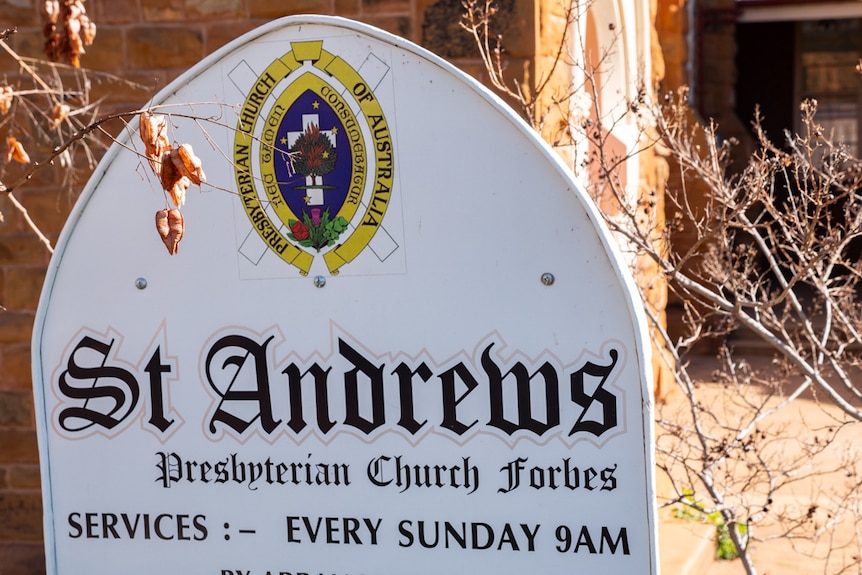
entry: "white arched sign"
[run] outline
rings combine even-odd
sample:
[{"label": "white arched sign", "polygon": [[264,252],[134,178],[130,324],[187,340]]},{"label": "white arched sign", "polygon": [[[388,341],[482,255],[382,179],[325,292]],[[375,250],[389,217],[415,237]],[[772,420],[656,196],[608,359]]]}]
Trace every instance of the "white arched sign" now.
[{"label": "white arched sign", "polygon": [[50,574],[355,575],[657,573],[650,391],[645,327],[635,289],[594,207],[550,149],[499,100],[451,65],[400,38],[344,19],[306,16],[282,19],[242,37],[197,65],[154,99],[141,131],[137,120],[107,154],[83,193],[59,241],[42,296],[34,334],[34,377],[43,472],[46,547]]}]

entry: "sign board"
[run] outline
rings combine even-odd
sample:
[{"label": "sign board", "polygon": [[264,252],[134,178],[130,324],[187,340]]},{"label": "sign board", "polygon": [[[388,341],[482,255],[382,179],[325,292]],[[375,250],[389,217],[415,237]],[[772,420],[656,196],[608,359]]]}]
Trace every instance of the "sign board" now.
[{"label": "sign board", "polygon": [[349,575],[657,573],[650,398],[645,329],[635,289],[593,205],[548,147],[498,99],[452,66],[402,39],[344,19],[306,16],[280,20],[244,36],[205,60],[153,99],[151,113],[165,115],[170,144],[189,143],[202,162],[207,182],[189,187],[182,212],[186,228],[176,256],[167,253],[153,226],[153,214],[171,204],[146,159],[135,121],[92,176],[61,237],[45,285],[34,333],[34,377],[42,462],[48,571],[52,574]]}]

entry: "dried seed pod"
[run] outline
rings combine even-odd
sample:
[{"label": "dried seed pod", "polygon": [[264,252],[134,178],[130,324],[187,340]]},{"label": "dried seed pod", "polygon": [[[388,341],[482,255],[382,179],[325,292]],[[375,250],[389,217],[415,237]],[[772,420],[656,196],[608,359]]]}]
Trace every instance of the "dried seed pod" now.
[{"label": "dried seed pod", "polygon": [[167,190],[173,202],[177,207],[181,207],[184,205],[185,201],[186,192],[192,182],[186,177],[182,176],[175,182],[169,190]]},{"label": "dried seed pod", "polygon": [[170,235],[169,237],[172,241],[172,249],[170,250],[172,255],[177,253],[178,249],[178,245],[182,238],[184,233],[184,218],[181,211],[177,209],[172,209],[168,211],[168,221],[170,229]]},{"label": "dried seed pod", "polygon": [[176,151],[172,149],[163,153],[161,157],[160,166],[160,182],[164,190],[169,193],[174,204],[178,207],[182,207],[185,201],[185,193],[191,184],[191,180],[180,172],[172,158]]},{"label": "dried seed pod", "polygon": [[65,30],[70,39],[74,38],[79,45],[83,45],[83,41],[79,36],[81,29],[81,23],[79,19],[81,13],[73,8],[70,9],[66,22],[65,20]]},{"label": "dried seed pod", "polygon": [[89,18],[84,7],[84,0],[47,0],[42,3],[43,31],[46,40],[45,45],[45,52],[51,60],[64,60],[75,67],[80,67],[80,56],[85,53],[84,46],[91,45],[96,33],[96,26]]},{"label": "dried seed pod", "polygon": [[140,114],[139,121],[139,135],[145,147],[145,154],[148,158],[152,169],[156,175],[161,176],[161,166],[160,164],[163,154],[171,149],[167,136],[167,118],[162,115],[155,115],[145,111]]},{"label": "dried seed pod", "polygon": [[52,119],[49,128],[53,130],[59,127],[68,116],[70,112],[70,105],[63,103],[57,103],[52,110]]},{"label": "dried seed pod", "polygon": [[6,140],[7,145],[6,162],[15,161],[22,164],[29,164],[31,161],[29,156],[20,142],[16,138],[9,136]]},{"label": "dried seed pod", "polygon": [[45,53],[50,60],[58,60],[60,52],[60,35],[57,31],[57,25],[60,9],[58,0],[45,0],[42,5],[43,25],[43,33],[45,40],[44,49]]},{"label": "dried seed pod", "polygon": [[184,218],[181,211],[177,209],[164,209],[156,212],[155,220],[157,232],[171,255],[178,253],[178,246],[184,234]]},{"label": "dried seed pod", "polygon": [[170,233],[170,230],[168,222],[168,209],[164,209],[156,212],[155,221],[157,231],[160,237],[163,241],[167,239]]},{"label": "dried seed pod", "polygon": [[81,34],[85,45],[90,45],[93,43],[96,33],[96,24],[89,19],[88,17],[84,16],[81,20]]},{"label": "dried seed pod", "polygon": [[11,107],[13,100],[14,95],[13,90],[11,86],[2,86],[0,89],[0,114],[4,114],[8,113]]},{"label": "dried seed pod", "polygon": [[205,175],[202,169],[202,162],[194,153],[192,146],[189,144],[182,144],[179,148],[172,150],[171,159],[180,173],[190,179],[193,184],[200,185],[202,181],[206,181]]},{"label": "dried seed pod", "polygon": [[56,24],[58,19],[60,9],[58,0],[45,0],[42,5],[42,14],[45,19],[46,23],[51,23]]},{"label": "dried seed pod", "polygon": [[174,183],[182,177],[176,168],[175,164],[170,160],[171,150],[169,150],[164,152],[160,155],[158,165],[159,171],[157,172],[159,176],[161,185],[164,190],[169,190],[173,187]]},{"label": "dried seed pod", "polygon": [[66,45],[62,53],[64,58],[72,67],[79,68],[80,66],[80,57],[84,52],[83,43],[78,33],[67,36]]}]

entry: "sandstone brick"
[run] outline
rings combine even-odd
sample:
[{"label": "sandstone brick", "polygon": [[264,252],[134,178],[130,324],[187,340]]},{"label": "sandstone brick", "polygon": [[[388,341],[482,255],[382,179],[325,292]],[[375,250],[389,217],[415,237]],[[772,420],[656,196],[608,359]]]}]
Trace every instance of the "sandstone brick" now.
[{"label": "sandstone brick", "polygon": [[158,76],[154,78],[154,86],[156,86],[156,91],[160,90],[165,87],[178,77],[187,71],[190,66],[186,66],[188,67],[173,68],[158,70],[159,74]]},{"label": "sandstone brick", "polygon": [[391,33],[398,35],[416,42],[417,40],[412,33],[412,19],[407,16],[363,16],[362,20],[370,25],[375,26]]},{"label": "sandstone brick", "polygon": [[684,38],[673,38],[675,39],[664,40],[662,43],[663,54],[666,62],[671,62],[678,66],[681,66],[685,64],[688,48],[687,43]]},{"label": "sandstone brick", "polygon": [[210,54],[225,45],[260,25],[263,21],[242,20],[233,22],[218,22],[207,26],[205,38],[205,53]]},{"label": "sandstone brick", "polygon": [[3,305],[10,309],[20,311],[36,311],[45,275],[45,268],[40,266],[28,267],[16,267],[4,269],[4,293],[5,297]]},{"label": "sandstone brick", "polygon": [[680,34],[684,33],[686,26],[685,9],[679,5],[678,0],[659,0],[655,23],[658,30],[665,33],[662,36],[663,41],[666,37],[673,37],[672,34]]},{"label": "sandstone brick", "polygon": [[355,17],[360,12],[361,0],[334,0],[334,6],[333,13],[345,17]]},{"label": "sandstone brick", "polygon": [[[3,79],[3,84],[10,84],[17,72],[18,68],[14,60],[4,54],[0,54],[0,75]],[[12,44],[8,40],[7,43]]]},{"label": "sandstone brick", "polygon": [[479,61],[468,59],[457,59],[450,61],[458,68],[465,73],[482,81],[485,81],[485,70],[483,65]]},{"label": "sandstone brick", "polygon": [[29,341],[20,343],[0,345],[0,389],[32,390],[31,346]]},{"label": "sandstone brick", "polygon": [[[29,215],[42,232],[59,232],[62,228],[78,194],[56,187],[35,187],[25,186],[15,196],[27,210]],[[26,231],[27,228],[22,215],[16,210],[7,208],[4,204],[2,209],[7,222],[18,230]]]},{"label": "sandstone brick", "polygon": [[3,575],[44,575],[46,572],[46,566],[44,552],[44,546],[40,543],[5,543],[0,543],[0,572]]},{"label": "sandstone brick", "polygon": [[[49,187],[56,189],[62,185],[62,171],[59,167],[46,164],[35,170],[29,180],[21,180],[25,175],[25,166],[17,164],[6,167],[3,180],[20,201],[20,191],[40,187]],[[42,163],[43,158],[47,158],[50,152],[50,148],[44,145],[40,146],[29,133],[19,133],[15,136],[22,144],[33,161]],[[4,216],[9,215],[12,210],[12,205],[4,196],[0,196],[0,210],[3,210]]]},{"label": "sandstone brick", "polygon": [[125,56],[124,35],[121,28],[113,26],[100,26],[97,30],[96,38],[91,46],[86,47],[86,51],[84,64],[90,69],[118,73],[123,71],[125,63]]},{"label": "sandstone brick", "polygon": [[11,233],[6,233],[0,226],[0,265],[19,263],[41,263],[47,265],[50,258],[50,254],[45,247],[32,232],[24,231],[15,231]]},{"label": "sandstone brick", "polygon": [[168,84],[170,80],[175,76],[167,69],[159,70],[135,70],[129,71],[124,75],[125,79],[133,83],[137,86],[145,86],[149,91],[149,97],[156,93]]},{"label": "sandstone brick", "polygon": [[17,465],[11,466],[8,470],[8,483],[11,488],[17,490],[38,490],[41,486],[41,473],[38,465]]},{"label": "sandstone brick", "polygon": [[151,22],[181,22],[184,18],[185,4],[183,0],[148,0],[142,3],[144,21]]},{"label": "sandstone brick", "polygon": [[[104,147],[95,155],[97,160],[101,158],[105,151],[114,143],[115,139],[121,132],[125,130],[130,123],[136,125],[138,115],[136,112],[145,102],[135,102],[133,103],[124,103],[115,110],[113,106],[107,107],[103,109],[104,116],[121,113],[126,115],[114,119],[108,120],[101,124],[101,128],[99,136],[99,144]],[[88,179],[90,174],[85,177]]]},{"label": "sandstone brick", "polygon": [[17,33],[11,39],[10,44],[17,53],[24,57],[38,58],[45,59],[44,47],[45,41],[42,31],[41,23],[37,22],[35,26],[19,26]]},{"label": "sandstone brick", "polygon": [[103,25],[122,24],[136,23],[142,21],[142,12],[139,1],[134,0],[113,0],[109,1],[90,2],[87,6],[88,13],[95,22],[99,28],[97,31],[97,39]]},{"label": "sandstone brick", "polygon": [[560,43],[567,32],[569,25],[568,21],[565,17],[549,13],[540,18],[539,37],[536,41],[537,51],[539,56],[552,58],[556,56]]},{"label": "sandstone brick", "polygon": [[33,398],[31,393],[23,391],[6,391],[0,390],[0,427],[31,427],[34,425],[33,411]]},{"label": "sandstone brick", "polygon": [[362,0],[363,14],[388,13],[394,13],[398,12],[405,13],[409,13],[410,9],[410,0]]},{"label": "sandstone brick", "polygon": [[206,19],[223,18],[239,18],[245,16],[245,9],[243,0],[194,0],[187,3],[187,16],[197,17]]},{"label": "sandstone brick", "polygon": [[260,18],[273,19],[285,16],[299,14],[331,14],[333,8],[331,0],[297,0],[287,3],[282,0],[248,0],[249,14],[250,18]]},{"label": "sandstone brick", "polygon": [[[533,75],[537,80],[541,78],[549,78],[544,91],[539,95],[540,101],[539,105],[552,114],[562,112],[559,106],[554,104],[554,99],[565,93],[570,89],[572,77],[569,69],[554,68],[557,64],[555,56],[544,56],[535,58],[535,71]],[[566,125],[570,119],[567,112],[560,115],[557,119],[547,118],[547,123],[552,124],[559,121]],[[569,128],[561,127],[566,130]]]},{"label": "sandstone brick", "polygon": [[91,86],[90,101],[101,101],[100,110],[101,115],[137,109],[155,93],[157,82],[155,73],[127,73],[123,73],[123,79],[100,77],[95,77]]},{"label": "sandstone brick", "polygon": [[9,310],[0,314],[0,343],[23,343],[29,341],[33,325],[34,315],[32,312],[22,312]]},{"label": "sandstone brick", "polygon": [[[188,70],[190,66],[179,68],[159,69],[155,68],[135,70],[123,74],[129,83],[108,83],[101,87],[94,85],[91,94],[91,98],[108,97],[103,103],[102,114],[117,114],[136,111],[147,105],[148,101],[157,93],[165,87],[176,77]],[[129,115],[126,120],[133,123],[137,122],[134,115]],[[118,124],[111,123],[112,130],[116,130]]]},{"label": "sandstone brick", "polygon": [[[45,182],[54,178],[61,171],[48,165],[45,169],[37,170],[30,181],[18,181],[21,173],[14,168],[7,171],[9,179],[5,180],[9,185],[14,187],[15,198],[34,220],[39,218],[38,207],[29,205],[24,199],[28,192],[41,189],[54,198],[55,204],[61,187],[61,183],[45,184]],[[32,231],[17,206],[4,195],[0,195],[0,211],[3,215],[3,220],[0,224],[0,235],[4,241],[12,235],[25,234],[33,235]],[[30,156],[40,158],[47,155],[38,150],[32,151],[28,150]],[[28,142],[24,141],[25,148]],[[45,185],[51,190],[46,190]],[[8,262],[4,261],[0,264]]]},{"label": "sandstone brick", "polygon": [[38,492],[34,493],[10,493],[0,493],[0,517],[4,517],[0,524],[0,540],[24,542],[29,541],[39,541],[42,537],[42,507],[41,496]]},{"label": "sandstone brick", "polygon": [[[0,429],[0,464],[38,464],[38,450],[35,430],[15,429]],[[0,517],[4,516],[1,510],[0,512]]]},{"label": "sandstone brick", "polygon": [[3,26],[9,26],[13,25],[20,26],[29,26],[38,25],[40,21],[39,9],[36,0],[0,0],[0,13],[3,17]]},{"label": "sandstone brick", "polygon": [[203,56],[203,33],[200,28],[189,26],[148,26],[133,29],[129,31],[127,40],[128,46],[128,64],[133,69],[165,69],[174,68],[187,69],[199,61]]}]

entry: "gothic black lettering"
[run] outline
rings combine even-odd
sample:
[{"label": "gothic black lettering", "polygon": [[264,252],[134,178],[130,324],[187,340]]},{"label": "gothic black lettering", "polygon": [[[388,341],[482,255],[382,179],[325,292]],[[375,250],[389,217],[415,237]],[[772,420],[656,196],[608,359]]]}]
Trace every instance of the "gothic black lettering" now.
[{"label": "gothic black lettering", "polygon": [[437,464],[407,464],[400,455],[394,457],[384,456],[374,457],[367,466],[367,476],[372,485],[379,487],[395,487],[402,493],[413,488],[446,488],[465,489],[469,495],[478,489],[480,482],[480,476],[478,467],[472,464],[469,457],[462,457],[460,461],[454,464],[445,465]]},{"label": "gothic black lettering", "polygon": [[[81,401],[80,405],[64,408],[59,412],[58,421],[60,427],[69,432],[79,432],[97,426],[110,430],[126,419],[137,406],[140,392],[138,382],[134,375],[124,368],[105,365],[116,341],[105,343],[85,335],[71,352],[67,364],[67,369],[59,375],[58,385],[60,392],[67,398]],[[99,359],[95,364],[85,360],[93,354]]]},{"label": "gothic black lettering", "polygon": [[[617,411],[616,396],[608,391],[604,387],[618,359],[618,352],[612,348],[609,353],[611,361],[610,365],[604,366],[588,362],[580,369],[571,375],[571,393],[572,401],[583,408],[583,411],[571,429],[569,435],[579,432],[588,432],[598,437],[607,431],[617,426]],[[603,417],[601,422],[593,420],[585,420],[586,416],[595,401],[600,405]],[[586,392],[585,375],[600,378],[596,388],[592,393]]]},{"label": "gothic black lettering", "polygon": [[[557,372],[549,363],[545,362],[532,375],[522,362],[515,362],[505,375],[490,356],[491,344],[483,351],[481,362],[489,380],[491,417],[489,425],[496,427],[510,435],[521,429],[527,429],[539,436],[559,425],[559,388]],[[504,415],[503,403],[504,381],[511,375],[516,389],[518,413],[518,423],[508,421]],[[532,382],[537,375],[541,376],[543,384],[544,410],[545,423],[533,418],[533,401]]]},{"label": "gothic black lettering", "polygon": [[151,406],[151,412],[149,423],[162,432],[166,431],[175,422],[173,419],[168,420],[165,415],[165,408],[164,391],[162,383],[162,374],[169,373],[173,370],[170,365],[162,364],[160,357],[161,348],[157,347],[149,362],[146,366],[145,370],[149,375]]},{"label": "gothic black lettering", "polygon": [[[608,360],[563,367],[551,361],[500,360],[493,341],[482,346],[476,361],[465,358],[438,366],[430,359],[404,360],[391,364],[344,338],[336,338],[336,351],[328,361],[277,360],[273,353],[275,335],[255,337],[230,333],[217,338],[202,354],[201,374],[214,399],[203,426],[213,436],[227,431],[241,437],[255,432],[270,437],[281,434],[330,436],[347,430],[367,437],[393,430],[415,439],[433,430],[461,441],[474,433],[490,431],[507,441],[553,437],[602,436],[618,427],[618,396],[612,387],[620,357],[617,348],[607,351]],[[141,360],[113,361],[115,340],[103,341],[84,335],[65,357],[66,369],[57,377],[55,391],[61,399],[54,424],[69,434],[86,434],[97,428],[111,430],[140,412],[141,380],[149,384],[143,386],[148,420],[143,424],[162,434],[172,433],[182,419],[168,404],[168,382],[178,377],[174,362],[164,357],[162,346],[156,346]],[[613,490],[616,486],[615,468],[580,468],[577,474],[568,470],[569,464],[519,466],[516,460],[505,467],[510,477],[501,489],[506,493],[530,482],[539,488],[577,487],[581,489]],[[204,468],[204,478],[213,476],[216,470]],[[136,374],[127,366],[140,365]]]},{"label": "gothic black lettering", "polygon": [[[266,358],[266,347],[273,340],[272,336],[261,345],[244,336],[238,335],[229,335],[218,340],[209,351],[205,363],[205,371],[208,385],[222,398],[209,421],[209,431],[216,433],[216,423],[222,423],[240,433],[246,430],[254,421],[259,420],[261,428],[267,433],[273,433],[280,422],[273,418]],[[250,420],[236,415],[230,410],[235,406],[246,404],[252,402],[258,406],[255,414]],[[233,389],[239,385],[249,363],[253,389]],[[212,366],[217,356],[221,358],[221,365]],[[221,357],[221,352],[225,352],[225,357]]]},{"label": "gothic black lettering", "polygon": [[502,486],[496,490],[500,493],[509,493],[523,487],[528,487],[533,490],[541,490],[545,489],[571,491],[583,489],[587,490],[612,491],[617,488],[617,481],[615,475],[617,464],[610,465],[599,471],[592,466],[583,466],[575,465],[570,458],[565,458],[558,464],[551,464],[531,465],[528,458],[518,457],[500,468],[502,479]]},{"label": "gothic black lettering", "polygon": [[268,457],[263,461],[243,460],[235,453],[218,460],[212,461],[186,458],[175,452],[160,452],[156,452],[157,483],[164,488],[170,488],[177,484],[198,482],[208,485],[242,485],[253,492],[265,485],[310,486],[347,486],[351,484],[349,465],[345,463],[314,461],[309,453],[305,461],[278,461]]}]

